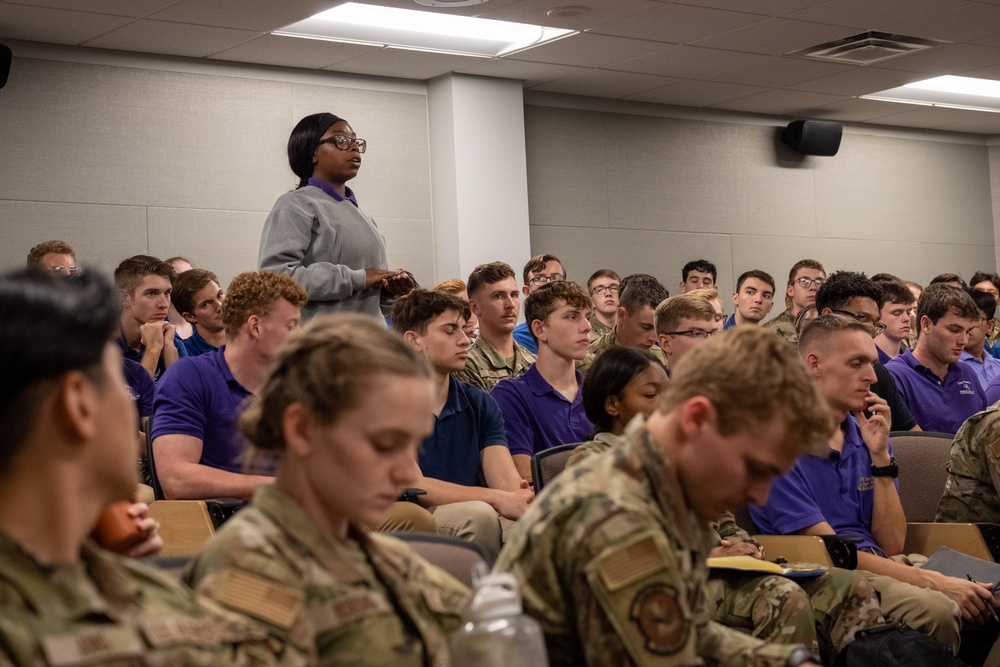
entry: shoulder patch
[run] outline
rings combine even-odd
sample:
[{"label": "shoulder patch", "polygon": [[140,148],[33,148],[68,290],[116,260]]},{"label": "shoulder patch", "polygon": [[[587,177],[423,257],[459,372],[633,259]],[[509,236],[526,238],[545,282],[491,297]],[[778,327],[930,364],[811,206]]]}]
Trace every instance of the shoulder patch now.
[{"label": "shoulder patch", "polygon": [[605,586],[610,593],[625,587],[661,570],[666,567],[663,555],[658,544],[652,535],[648,535],[636,541],[601,556],[597,563],[597,570]]},{"label": "shoulder patch", "polygon": [[132,628],[120,626],[90,626],[71,633],[47,636],[40,640],[48,664],[55,666],[102,664],[117,660],[136,659],[142,656],[144,646],[139,636]]},{"label": "shoulder patch", "polygon": [[393,608],[388,601],[376,592],[367,590],[351,593],[319,604],[311,605],[307,613],[317,635],[327,631],[369,616],[391,613]]},{"label": "shoulder patch", "polygon": [[214,597],[219,602],[231,608],[284,629],[290,628],[298,616],[302,606],[304,594],[299,590],[240,571],[230,571],[225,577]]},{"label": "shoulder patch", "polygon": [[637,593],[630,608],[629,617],[637,626],[645,642],[645,649],[659,655],[671,655],[680,650],[686,643],[690,625],[685,618],[680,604],[677,599],[678,593],[676,589],[666,584],[654,584],[644,588]]}]

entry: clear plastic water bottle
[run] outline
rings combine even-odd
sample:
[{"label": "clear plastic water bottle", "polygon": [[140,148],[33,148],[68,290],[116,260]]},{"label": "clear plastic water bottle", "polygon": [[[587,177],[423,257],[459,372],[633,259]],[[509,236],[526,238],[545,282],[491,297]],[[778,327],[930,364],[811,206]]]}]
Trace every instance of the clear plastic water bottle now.
[{"label": "clear plastic water bottle", "polygon": [[538,623],[523,612],[522,603],[518,582],[513,575],[502,573],[482,576],[476,584],[472,598],[464,613],[465,624],[453,634],[450,641],[453,667],[549,667],[543,633]]}]

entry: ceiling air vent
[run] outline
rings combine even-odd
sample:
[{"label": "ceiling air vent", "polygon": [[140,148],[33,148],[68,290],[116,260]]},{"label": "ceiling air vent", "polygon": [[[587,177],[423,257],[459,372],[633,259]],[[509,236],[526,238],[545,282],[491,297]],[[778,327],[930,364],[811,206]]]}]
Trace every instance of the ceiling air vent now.
[{"label": "ceiling air vent", "polygon": [[831,62],[861,65],[867,65],[941,46],[950,42],[879,32],[869,31],[786,54],[785,55],[797,57],[806,57]]}]

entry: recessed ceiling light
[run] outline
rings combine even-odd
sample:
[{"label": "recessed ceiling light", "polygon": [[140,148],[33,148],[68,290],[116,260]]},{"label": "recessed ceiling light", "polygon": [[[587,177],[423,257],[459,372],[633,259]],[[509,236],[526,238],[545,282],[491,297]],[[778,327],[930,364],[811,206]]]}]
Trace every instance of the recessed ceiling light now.
[{"label": "recessed ceiling light", "polygon": [[902,103],[1000,113],[1000,81],[947,75],[908,84],[898,87],[862,96],[863,99]]},{"label": "recessed ceiling light", "polygon": [[591,7],[580,5],[569,5],[567,6],[563,6],[555,7],[547,11],[547,16],[555,18],[573,18],[591,12]]},{"label": "recessed ceiling light", "polygon": [[578,32],[570,30],[487,19],[371,5],[349,2],[277,30],[272,34],[341,42],[357,43],[471,56],[488,57],[501,56],[536,46]]},{"label": "recessed ceiling light", "polygon": [[461,7],[472,6],[485,3],[489,0],[414,0],[415,3],[419,5],[431,7]]}]

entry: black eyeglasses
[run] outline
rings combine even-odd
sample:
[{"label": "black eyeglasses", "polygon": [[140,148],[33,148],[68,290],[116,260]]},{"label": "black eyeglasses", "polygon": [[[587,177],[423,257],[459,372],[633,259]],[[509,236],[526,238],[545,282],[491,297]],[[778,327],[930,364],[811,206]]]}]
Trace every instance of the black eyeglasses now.
[{"label": "black eyeglasses", "polygon": [[880,323],[876,323],[869,315],[845,310],[830,309],[835,313],[849,317],[873,327],[875,332],[875,337],[885,331],[886,325]]},{"label": "black eyeglasses", "polygon": [[715,329],[711,330],[691,329],[693,330],[681,331],[665,332],[665,335],[672,335],[685,336],[697,339],[706,339],[719,333],[719,331]]},{"label": "black eyeglasses", "polygon": [[565,276],[561,274],[553,274],[549,276],[540,275],[532,277],[528,282],[535,286],[541,286],[551,282],[556,282],[565,280]]},{"label": "black eyeglasses", "polygon": [[800,277],[792,281],[804,288],[808,288],[813,285],[814,285],[818,288],[822,286],[825,282],[825,279],[821,278],[812,279],[804,277]]},{"label": "black eyeglasses", "polygon": [[599,286],[595,287],[591,290],[591,294],[601,296],[608,292],[612,294],[619,294],[619,285],[612,285],[610,286]]},{"label": "black eyeglasses", "polygon": [[339,150],[349,150],[355,145],[361,154],[366,153],[367,143],[365,139],[355,138],[343,135],[334,135],[320,140],[317,145],[321,145],[325,143],[333,143]]}]

